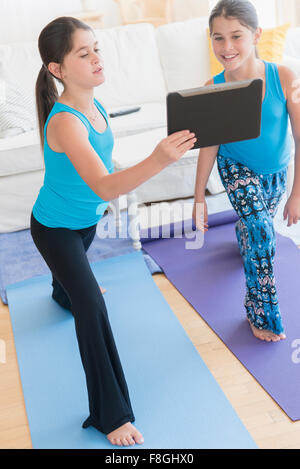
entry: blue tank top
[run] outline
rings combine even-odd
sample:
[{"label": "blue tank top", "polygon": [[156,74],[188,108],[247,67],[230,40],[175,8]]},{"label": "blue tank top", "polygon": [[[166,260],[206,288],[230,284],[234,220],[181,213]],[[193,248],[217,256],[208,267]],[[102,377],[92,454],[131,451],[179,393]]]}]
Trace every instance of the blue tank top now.
[{"label": "blue tank top", "polygon": [[52,116],[61,112],[69,112],[77,116],[83,123],[87,129],[89,141],[111,175],[114,169],[112,161],[112,152],[114,144],[114,139],[108,121],[108,117],[106,112],[102,105],[94,98],[94,103],[99,111],[105,118],[107,125],[106,130],[102,133],[97,132],[86,117],[80,112],[64,104],[57,102],[54,105],[48,117],[44,127],[44,150],[45,172],[44,181],[32,210],[35,218],[42,224],[48,227],[55,228],[59,228],[80,229],[89,227],[97,224],[107,208],[108,203],[100,198],[85,182],[81,177],[66,154],[53,151],[48,145],[46,133],[48,124]]},{"label": "blue tank top", "polygon": [[[291,151],[291,139],[288,130],[288,123],[289,117],[286,100],[283,92],[278,71],[277,64],[264,61],[265,65],[266,87],[265,96],[262,105],[261,135],[255,139],[225,144],[219,147],[219,155],[230,158],[245,165],[255,172],[262,174],[273,174],[286,168],[289,162]],[[223,70],[223,72],[213,77],[215,84],[226,82]]]}]

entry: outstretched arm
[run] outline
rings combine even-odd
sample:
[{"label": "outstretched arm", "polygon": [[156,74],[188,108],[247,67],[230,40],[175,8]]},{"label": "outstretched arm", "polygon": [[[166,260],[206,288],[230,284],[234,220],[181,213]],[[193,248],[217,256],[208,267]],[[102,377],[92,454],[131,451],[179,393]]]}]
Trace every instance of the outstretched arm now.
[{"label": "outstretched arm", "polygon": [[56,141],[59,145],[62,152],[66,154],[81,177],[92,190],[101,198],[106,201],[109,201],[116,198],[120,195],[131,191],[183,156],[189,150],[194,146],[196,140],[193,133],[186,131],[177,132],[163,139],[154,149],[154,151],[141,162],[128,169],[111,174],[109,174],[104,164],[89,142],[87,129],[77,117],[69,113],[56,114],[55,129],[55,133]]}]

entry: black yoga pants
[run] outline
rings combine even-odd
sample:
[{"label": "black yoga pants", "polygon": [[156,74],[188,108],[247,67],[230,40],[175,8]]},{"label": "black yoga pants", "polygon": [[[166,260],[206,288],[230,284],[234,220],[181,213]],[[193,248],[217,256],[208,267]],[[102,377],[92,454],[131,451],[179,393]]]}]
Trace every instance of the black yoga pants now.
[{"label": "black yoga pants", "polygon": [[31,213],[31,233],[34,243],[50,269],[53,279],[52,285],[53,289],[52,298],[63,307],[70,310],[74,317],[76,334],[81,358],[85,373],[88,395],[90,415],[83,424],[84,429],[91,425],[106,435],[127,422],[131,422],[135,420],[131,405],[127,386],[117,349],[114,340],[104,300],[98,284],[90,265],[86,253],[94,238],[97,225],[79,230],[73,230],[66,228],[49,228],[39,223]]}]

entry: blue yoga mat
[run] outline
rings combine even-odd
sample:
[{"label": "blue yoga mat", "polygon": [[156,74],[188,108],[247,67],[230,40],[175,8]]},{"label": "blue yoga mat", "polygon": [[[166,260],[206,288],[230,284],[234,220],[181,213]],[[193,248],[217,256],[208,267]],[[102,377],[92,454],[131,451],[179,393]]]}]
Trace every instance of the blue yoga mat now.
[{"label": "blue yoga mat", "polygon": [[[164,448],[180,449],[211,448],[256,448],[255,444],[198,353],[154,282],[140,251],[91,264],[95,277],[104,281],[107,289],[105,297],[111,324],[125,374],[136,419],[135,425],[143,434],[146,443],[127,448],[155,449]],[[37,277],[9,286],[7,292],[20,372],[33,446],[37,449],[112,448],[106,437],[92,427],[83,430],[80,425],[88,415],[88,406],[84,375],[77,344],[73,317],[70,312],[56,304],[51,297],[50,275]]]},{"label": "blue yoga mat", "polygon": [[[0,295],[4,304],[7,304],[7,298],[6,289],[8,285],[23,281],[39,275],[44,275],[48,273],[49,268],[37,249],[32,239],[29,229],[15,232],[0,234]],[[135,252],[132,242],[128,233],[128,218],[127,211],[121,212],[122,228],[119,234],[115,233],[115,217],[111,214],[106,214],[100,221],[97,227],[97,232],[93,241],[87,252],[87,256],[90,262],[95,262],[110,257],[126,254],[131,252]],[[148,267],[152,274],[162,271],[153,260],[145,253],[143,253]]]}]

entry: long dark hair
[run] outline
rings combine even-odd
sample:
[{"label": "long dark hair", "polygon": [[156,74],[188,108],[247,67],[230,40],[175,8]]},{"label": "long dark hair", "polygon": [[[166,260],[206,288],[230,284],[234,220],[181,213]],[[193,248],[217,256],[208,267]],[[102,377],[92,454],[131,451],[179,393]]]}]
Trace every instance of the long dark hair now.
[{"label": "long dark hair", "polygon": [[55,102],[58,98],[58,93],[55,80],[61,81],[52,75],[48,68],[48,64],[51,62],[62,64],[65,56],[72,50],[73,44],[73,34],[77,29],[92,30],[88,25],[73,17],[59,17],[48,24],[41,32],[38,41],[39,52],[43,63],[37,78],[35,90],[40,139],[42,148],[44,147],[44,126],[51,110]]},{"label": "long dark hair", "polygon": [[[258,16],[256,10],[254,6],[250,1],[246,0],[220,0],[213,9],[209,17],[209,25],[210,35],[212,34],[213,28],[213,22],[216,17],[233,18],[237,19],[242,25],[254,32],[259,26]],[[256,53],[256,57],[259,57],[258,52],[256,47],[255,49]]]}]

